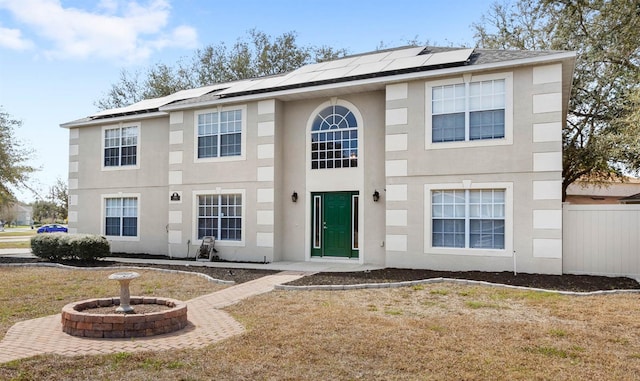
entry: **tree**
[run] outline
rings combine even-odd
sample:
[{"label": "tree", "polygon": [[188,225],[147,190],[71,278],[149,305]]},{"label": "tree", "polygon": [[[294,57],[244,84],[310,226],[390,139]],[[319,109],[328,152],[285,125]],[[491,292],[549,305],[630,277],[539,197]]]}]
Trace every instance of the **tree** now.
[{"label": "tree", "polygon": [[477,46],[482,48],[571,50],[578,53],[566,127],[563,131],[563,176],[562,195],[565,200],[567,187],[578,179],[586,179],[597,182],[623,178],[625,174],[637,174],[640,170],[640,141],[638,137],[638,120],[631,117],[640,87],[640,2],[625,0],[519,0],[515,3],[494,4],[480,22],[474,25]]},{"label": "tree", "polygon": [[55,184],[49,188],[49,194],[48,198],[51,203],[55,204],[55,217],[62,219],[66,219],[68,215],[68,188],[66,183],[62,179],[58,178]]},{"label": "tree", "polygon": [[14,207],[15,203],[9,203],[2,206],[0,206],[0,223],[6,224],[10,224],[14,221],[16,220],[16,215]]},{"label": "tree", "polygon": [[39,199],[32,204],[33,212],[33,219],[40,222],[54,222],[58,220],[65,220],[68,215],[68,188],[66,183],[62,179],[58,178],[55,184],[51,186],[45,200]]},{"label": "tree", "polygon": [[21,126],[22,122],[14,119],[0,107],[0,206],[5,206],[16,201],[14,189],[24,187],[31,190],[27,183],[30,175],[36,169],[26,163],[31,157],[32,151],[24,147],[17,140],[14,135],[14,129]]},{"label": "tree", "polygon": [[54,202],[41,200],[36,200],[32,205],[32,212],[33,220],[43,223],[54,222],[58,216],[58,207]]},{"label": "tree", "polygon": [[230,48],[224,43],[210,45],[195,51],[190,60],[180,60],[174,66],[161,63],[153,64],[143,75],[139,71],[129,72],[123,69],[118,83],[112,85],[106,96],[94,104],[101,109],[119,108],[146,99],[165,96],[181,90],[243,79],[280,74],[294,70],[308,63],[325,61],[345,56],[346,50],[324,46],[318,47],[298,45],[295,32],[288,32],[274,38],[253,28],[244,39],[240,39]]}]

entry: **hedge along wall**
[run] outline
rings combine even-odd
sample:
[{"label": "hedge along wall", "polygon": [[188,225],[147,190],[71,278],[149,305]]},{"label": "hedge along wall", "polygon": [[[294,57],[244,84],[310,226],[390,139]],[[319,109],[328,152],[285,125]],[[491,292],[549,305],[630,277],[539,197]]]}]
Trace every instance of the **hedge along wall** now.
[{"label": "hedge along wall", "polygon": [[52,233],[35,235],[31,240],[31,245],[32,253],[37,256],[51,261],[70,260],[93,260],[106,257],[110,254],[110,246],[108,241],[103,237],[98,235],[82,234]]}]

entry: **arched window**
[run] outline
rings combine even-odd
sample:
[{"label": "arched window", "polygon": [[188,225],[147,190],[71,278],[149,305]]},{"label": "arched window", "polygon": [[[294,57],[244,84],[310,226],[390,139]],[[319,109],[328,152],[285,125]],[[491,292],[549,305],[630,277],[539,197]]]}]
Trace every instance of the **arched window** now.
[{"label": "arched window", "polygon": [[357,167],[358,151],[358,134],[356,117],[350,110],[343,106],[335,105],[323,109],[315,118],[312,125],[311,136],[311,168],[316,169]]}]

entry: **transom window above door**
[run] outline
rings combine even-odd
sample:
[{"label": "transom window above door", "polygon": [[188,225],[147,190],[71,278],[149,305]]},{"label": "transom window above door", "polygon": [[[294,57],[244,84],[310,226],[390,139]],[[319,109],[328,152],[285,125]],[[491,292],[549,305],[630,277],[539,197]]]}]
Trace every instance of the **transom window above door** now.
[{"label": "transom window above door", "polygon": [[334,105],[323,109],[315,118],[312,125],[311,134],[311,168],[316,169],[357,167],[358,161],[358,134],[356,117],[348,108],[338,105]]}]

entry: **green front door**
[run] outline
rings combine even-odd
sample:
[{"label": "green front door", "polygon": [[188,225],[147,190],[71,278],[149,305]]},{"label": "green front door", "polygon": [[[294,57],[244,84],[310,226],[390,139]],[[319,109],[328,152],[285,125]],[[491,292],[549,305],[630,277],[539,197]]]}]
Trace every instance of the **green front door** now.
[{"label": "green front door", "polygon": [[358,258],[357,230],[358,224],[358,192],[327,192],[325,193],[312,193],[312,256]]}]

